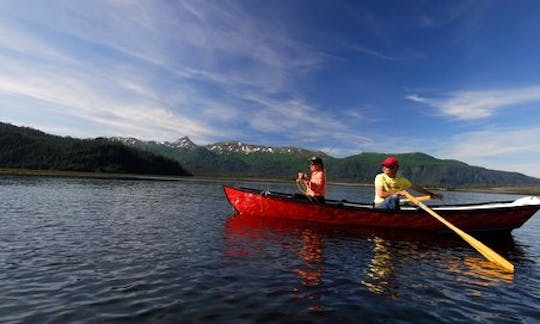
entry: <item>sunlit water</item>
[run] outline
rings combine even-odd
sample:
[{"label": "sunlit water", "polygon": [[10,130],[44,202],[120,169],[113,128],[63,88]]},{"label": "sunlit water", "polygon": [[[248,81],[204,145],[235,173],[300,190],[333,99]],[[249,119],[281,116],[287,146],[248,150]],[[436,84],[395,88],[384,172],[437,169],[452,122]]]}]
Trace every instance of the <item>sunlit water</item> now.
[{"label": "sunlit water", "polygon": [[[482,239],[485,243],[510,260],[517,268],[515,275],[505,274],[491,264],[458,237],[383,232],[366,229],[329,228],[310,224],[252,220],[234,215],[223,194],[222,183],[205,181],[124,181],[23,177],[1,177],[0,182],[0,322],[232,322],[397,322],[537,322],[540,317],[540,240],[540,216],[536,215],[510,237],[502,240]],[[330,198],[369,202],[373,194],[370,188],[330,186]],[[444,192],[446,203],[511,200],[517,196]],[[274,191],[295,192],[294,184],[230,183]]]}]

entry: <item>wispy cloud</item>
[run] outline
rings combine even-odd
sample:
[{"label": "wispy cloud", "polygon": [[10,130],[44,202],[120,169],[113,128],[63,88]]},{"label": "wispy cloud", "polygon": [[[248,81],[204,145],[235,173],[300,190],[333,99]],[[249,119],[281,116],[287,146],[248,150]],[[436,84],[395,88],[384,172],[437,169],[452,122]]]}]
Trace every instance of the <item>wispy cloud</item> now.
[{"label": "wispy cloud", "polygon": [[412,60],[423,59],[427,57],[426,54],[420,52],[416,50],[410,49],[410,48],[405,50],[401,53],[391,53],[393,54],[386,53],[358,44],[348,46],[351,50],[379,59],[391,61],[407,61]]},{"label": "wispy cloud", "polygon": [[515,129],[511,128],[491,129],[487,129],[462,133],[446,140],[444,146],[441,146],[436,154],[442,157],[465,161],[470,164],[488,167],[493,169],[510,170],[521,172],[525,174],[540,177],[540,170],[537,163],[531,169],[532,161],[539,161],[540,159],[540,129],[536,127],[532,128]]},{"label": "wispy cloud", "polygon": [[487,118],[491,116],[496,110],[500,109],[507,108],[513,105],[540,100],[540,85],[530,86],[530,87],[510,89],[479,91],[463,91],[450,93],[443,98],[429,98],[414,94],[409,95],[405,98],[412,101],[423,103],[438,109],[442,113],[459,119],[468,120]]},{"label": "wispy cloud", "polygon": [[[212,134],[212,130],[198,121],[174,111],[164,103],[159,100],[160,96],[145,85],[138,82],[135,77],[122,76],[118,75],[110,76],[98,74],[83,74],[79,71],[35,69],[31,66],[22,66],[13,61],[13,64],[0,68],[0,92],[11,96],[14,100],[40,102],[48,109],[39,109],[36,105],[34,115],[39,120],[41,115],[46,116],[50,120],[55,118],[60,122],[68,116],[91,123],[101,124],[103,128],[114,130],[105,133],[112,135],[138,136],[149,139],[170,139],[178,136],[180,132],[191,133],[197,136]],[[94,134],[90,133],[86,136],[98,136],[107,134]],[[63,125],[59,124],[56,129],[64,129]],[[40,125],[28,125],[38,127]]]},{"label": "wispy cloud", "polygon": [[[97,5],[80,3],[52,3],[43,12],[32,6],[21,7],[15,2],[3,12],[5,18],[0,21],[0,48],[9,49],[14,56],[5,51],[0,53],[1,68],[0,91],[13,96],[46,102],[60,116],[66,114],[89,122],[101,124],[108,129],[116,129],[119,135],[136,135],[159,139],[172,139],[173,133],[189,135],[203,142],[210,140],[218,134],[239,134],[231,121],[236,118],[237,123],[250,115],[244,97],[247,92],[263,98],[280,92],[289,98],[294,95],[293,80],[305,71],[310,71],[324,60],[324,55],[289,36],[285,27],[276,22],[259,20],[234,3],[213,3],[184,1],[180,3],[159,2],[103,1]],[[22,18],[34,27],[30,30],[18,23]],[[254,125],[251,119],[245,119],[246,124]],[[36,120],[40,112],[36,109]]]},{"label": "wispy cloud", "polygon": [[289,139],[294,140],[298,143],[304,143],[331,142],[342,141],[345,139],[363,144],[372,142],[371,139],[363,136],[357,135],[346,126],[330,115],[316,109],[301,99],[292,99],[280,100],[250,95],[244,98],[251,101],[256,104],[259,108],[251,112],[249,122],[253,128],[276,135],[279,134],[285,134]]},{"label": "wispy cloud", "polygon": [[537,140],[540,138],[540,129],[536,128],[528,128],[524,129],[490,129],[477,131],[473,131],[460,134],[451,139],[451,143],[445,143],[449,146],[441,151],[445,155],[460,158],[468,157],[473,158],[477,158],[501,156],[511,154],[515,155],[518,159],[520,154],[540,153],[540,141]]}]

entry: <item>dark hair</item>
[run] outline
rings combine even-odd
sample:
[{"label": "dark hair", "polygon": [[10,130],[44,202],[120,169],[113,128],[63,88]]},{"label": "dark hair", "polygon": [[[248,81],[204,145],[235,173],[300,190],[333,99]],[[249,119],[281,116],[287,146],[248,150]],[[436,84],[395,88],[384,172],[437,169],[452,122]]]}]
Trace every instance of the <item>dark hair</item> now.
[{"label": "dark hair", "polygon": [[320,165],[324,170],[324,166],[322,158],[315,156],[314,156],[310,158],[309,161],[312,164],[316,164]]}]

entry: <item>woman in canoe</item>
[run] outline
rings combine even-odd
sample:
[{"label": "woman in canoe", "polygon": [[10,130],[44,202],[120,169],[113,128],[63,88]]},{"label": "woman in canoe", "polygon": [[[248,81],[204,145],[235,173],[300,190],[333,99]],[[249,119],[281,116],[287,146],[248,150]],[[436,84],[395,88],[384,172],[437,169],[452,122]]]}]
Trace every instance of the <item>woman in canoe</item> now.
[{"label": "woman in canoe", "polygon": [[400,209],[400,196],[405,194],[402,192],[410,188],[423,194],[431,196],[431,198],[442,199],[442,195],[433,193],[416,184],[412,183],[404,177],[396,175],[399,168],[399,161],[394,157],[389,155],[381,164],[382,168],[382,172],[375,177],[375,195],[374,204],[376,208],[389,209]]},{"label": "woman in canoe", "polygon": [[310,175],[305,174],[302,172],[298,172],[298,176],[296,181],[305,185],[306,189],[305,194],[309,199],[324,203],[325,202],[326,186],[326,178],[323,161],[320,157],[313,157],[309,160],[310,164]]}]

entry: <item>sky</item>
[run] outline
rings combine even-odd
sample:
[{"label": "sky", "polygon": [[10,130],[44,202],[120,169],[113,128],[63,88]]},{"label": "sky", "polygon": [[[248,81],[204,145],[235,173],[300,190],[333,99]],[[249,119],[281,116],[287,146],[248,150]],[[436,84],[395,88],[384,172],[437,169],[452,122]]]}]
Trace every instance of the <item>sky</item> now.
[{"label": "sky", "polygon": [[322,151],[334,157],[344,157],[365,152],[397,153],[422,152],[441,159],[454,159],[490,169],[519,172],[540,178],[540,2],[533,0],[414,1],[220,0],[114,0],[72,1],[0,0],[0,121],[34,128],[53,134],[78,138],[119,136],[171,142],[185,135],[199,145],[231,140],[276,147],[295,146]]}]

